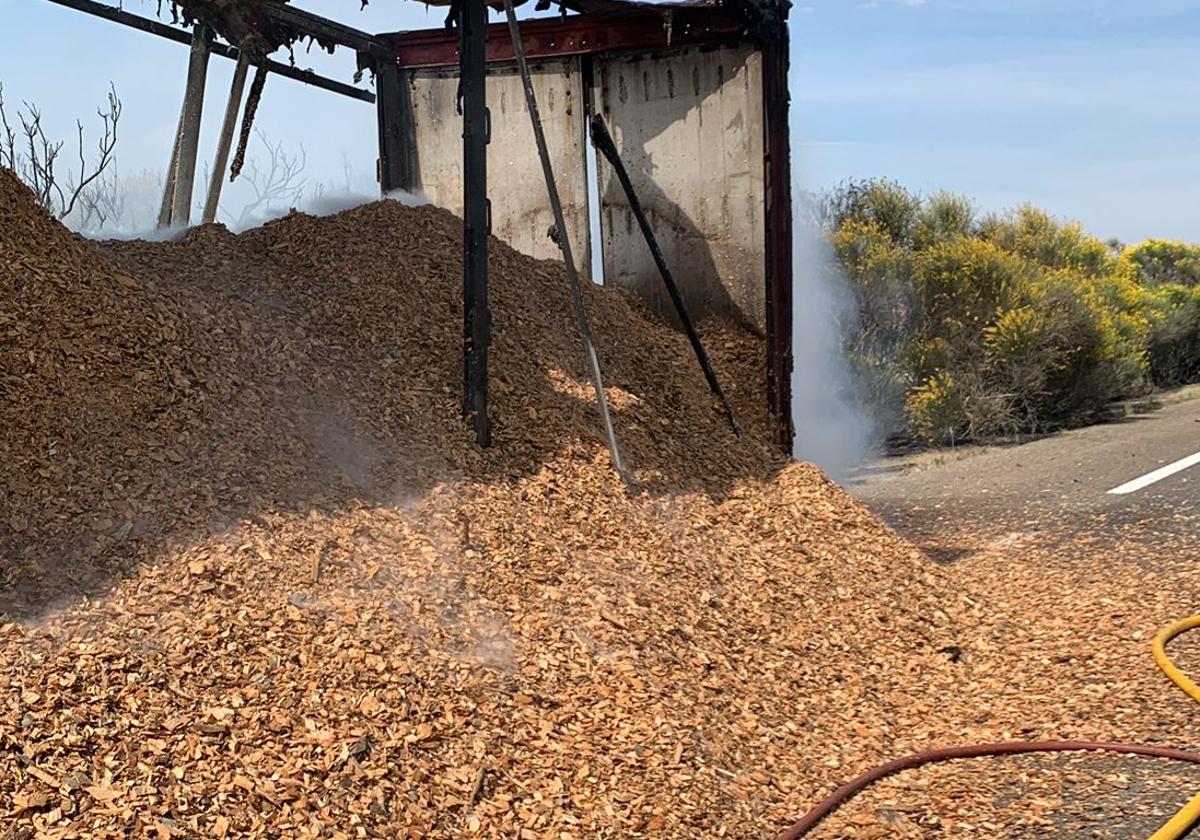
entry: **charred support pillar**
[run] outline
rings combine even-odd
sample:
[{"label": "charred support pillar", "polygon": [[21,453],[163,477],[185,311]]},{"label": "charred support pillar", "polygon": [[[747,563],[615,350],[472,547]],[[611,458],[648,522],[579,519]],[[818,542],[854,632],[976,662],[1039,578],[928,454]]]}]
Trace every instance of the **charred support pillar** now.
[{"label": "charred support pillar", "polygon": [[788,116],[789,100],[788,84],[789,50],[786,10],[779,13],[779,19],[764,26],[763,41],[763,80],[765,132],[766,328],[768,343],[767,371],[768,379],[768,401],[780,444],[790,453],[795,433],[792,419],[791,402],[793,306],[793,250],[789,126]]},{"label": "charred support pillar", "polygon": [[419,187],[418,161],[416,155],[416,141],[412,115],[411,88],[406,75],[401,72],[394,59],[390,58],[378,62],[375,66],[380,153],[378,179],[383,192],[399,189],[414,191]]},{"label": "charred support pillar", "polygon": [[180,125],[180,150],[177,165],[172,225],[186,225],[190,223],[190,215],[194,186],[206,82],[210,51],[211,30],[206,25],[197,24],[194,33],[190,59],[184,108]]},{"label": "charred support pillar", "polygon": [[487,148],[490,132],[490,117],[486,104],[486,56],[487,10],[484,0],[462,0],[460,23],[460,73],[462,100],[464,165],[463,170],[464,204],[463,268],[464,278],[464,416],[472,423],[478,445],[490,445],[490,424],[487,411],[488,377],[487,369],[491,322],[488,300],[488,243],[490,212],[487,194]]},{"label": "charred support pillar", "polygon": [[186,226],[190,220],[190,209],[193,192],[204,96],[212,35],[208,25],[198,23],[194,28],[184,97],[158,222],[159,227]]},{"label": "charred support pillar", "polygon": [[241,55],[238,60],[232,81],[229,98],[219,140],[216,158],[213,168],[202,221],[205,225],[215,221],[232,145],[249,66],[249,60],[245,55]]},{"label": "charred support pillar", "polygon": [[157,221],[157,228],[167,228],[171,226],[174,203],[174,199],[181,142],[181,126],[178,125],[169,161],[163,196]]}]

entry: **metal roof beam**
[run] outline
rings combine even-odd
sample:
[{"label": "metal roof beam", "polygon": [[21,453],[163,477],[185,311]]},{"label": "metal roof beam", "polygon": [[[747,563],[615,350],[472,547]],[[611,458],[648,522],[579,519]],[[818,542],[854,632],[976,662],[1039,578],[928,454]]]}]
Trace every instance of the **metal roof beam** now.
[{"label": "metal roof beam", "polygon": [[286,4],[270,6],[270,15],[305,36],[315,38],[319,43],[344,46],[361,53],[375,53],[382,49],[382,42],[371,34]]},{"label": "metal roof beam", "polygon": [[[89,14],[185,45],[192,43],[190,33],[155,20],[136,15],[110,5],[92,0],[49,0],[49,2]],[[299,68],[268,59],[264,64],[270,72],[319,88],[370,103],[375,102],[375,96],[371,91],[322,76],[312,71]],[[212,54],[236,60],[240,54],[238,49],[226,44],[215,42],[210,47]]]}]

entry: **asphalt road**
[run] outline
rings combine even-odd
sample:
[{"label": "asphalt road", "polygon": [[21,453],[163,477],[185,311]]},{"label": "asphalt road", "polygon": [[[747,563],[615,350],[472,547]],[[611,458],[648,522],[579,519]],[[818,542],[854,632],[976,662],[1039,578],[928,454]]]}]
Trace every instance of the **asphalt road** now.
[{"label": "asphalt road", "polygon": [[[979,613],[982,636],[1011,651],[1011,663],[1000,653],[997,667],[1029,697],[1046,698],[1041,723],[1053,731],[1070,717],[1074,696],[1104,684],[1107,698],[1074,722],[1086,731],[1114,732],[1124,739],[1195,745],[1200,727],[1162,722],[1162,709],[1188,702],[1150,667],[1147,630],[1200,609],[1200,392],[1199,388],[1167,396],[1164,408],[1117,422],[1063,433],[1019,445],[962,448],[880,460],[865,467],[846,487],[931,559],[946,565],[949,577],[986,608]],[[1114,840],[1148,836],[1197,791],[1196,771],[1152,763],[1130,770],[1128,761],[1092,756],[1086,765],[1063,762],[1031,787],[1037,796],[1060,799],[1052,815],[1054,837]],[[1031,792],[1014,779],[1008,792],[1000,786],[989,815],[1029,806]],[[1200,666],[1200,643],[1193,635],[1171,645],[1177,665],[1194,676]],[[947,778],[969,788],[972,778],[994,779],[995,764],[946,768]],[[995,836],[1027,839],[1052,833],[1040,828],[1035,833],[1000,830]],[[1130,781],[1114,788],[1100,783],[1108,777]],[[1004,700],[980,696],[981,710]],[[908,803],[916,794],[904,790],[895,798]],[[1081,615],[1081,622],[1059,620],[1063,615]],[[1108,615],[1102,627],[1091,622]],[[1156,480],[1171,465],[1175,471]]]},{"label": "asphalt road", "polygon": [[[978,543],[1004,538],[1006,534],[1061,532],[1065,540],[1082,529],[1094,534],[1150,539],[1156,536],[1194,537],[1200,547],[1200,399],[1200,389],[1174,394],[1169,405],[1150,413],[1129,416],[1121,421],[1062,433],[1023,444],[935,451],[904,458],[887,458],[866,466],[848,484],[849,491],[877,512],[902,535],[925,548],[932,558],[949,562]],[[1174,464],[1178,471],[1155,482],[1152,474]],[[1124,485],[1132,492],[1111,493]]]}]

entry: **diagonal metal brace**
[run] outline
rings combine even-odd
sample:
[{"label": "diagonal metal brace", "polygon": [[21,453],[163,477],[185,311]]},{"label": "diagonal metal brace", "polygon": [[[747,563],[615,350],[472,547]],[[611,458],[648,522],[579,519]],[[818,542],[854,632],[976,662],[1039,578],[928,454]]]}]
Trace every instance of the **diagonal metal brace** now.
[{"label": "diagonal metal brace", "polygon": [[585,355],[590,367],[598,403],[614,469],[628,483],[628,478],[624,470],[605,392],[600,366],[565,223],[560,198],[558,193],[518,23],[512,0],[504,0],[504,6],[515,55],[523,83],[524,91],[555,222],[560,247],[566,268],[572,301],[582,338]]},{"label": "diagonal metal brace", "polygon": [[612,167],[625,192],[632,211],[637,220],[670,297],[710,388],[721,404],[734,434],[740,437],[741,432],[731,407],[721,387],[699,335],[686,308],[680,292],[638,198],[612,138],[601,116],[596,113],[590,120],[592,143],[605,157]]}]

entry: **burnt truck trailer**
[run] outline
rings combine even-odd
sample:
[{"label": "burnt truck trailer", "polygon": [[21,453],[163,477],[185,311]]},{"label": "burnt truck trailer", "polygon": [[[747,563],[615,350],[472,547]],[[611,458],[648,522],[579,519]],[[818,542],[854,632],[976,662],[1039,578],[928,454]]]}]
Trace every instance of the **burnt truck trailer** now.
[{"label": "burnt truck trailer", "polygon": [[[647,3],[622,0],[553,0],[560,14],[517,19],[513,0],[498,4],[507,22],[489,24],[485,0],[451,0],[444,28],[373,35],[274,0],[177,0],[174,26],[91,0],[49,0],[193,46],[161,222],[186,224],[196,154],[207,61],[211,54],[238,60],[209,195],[215,207],[250,69],[254,71],[240,131],[243,147],[267,73],[275,73],[376,104],[378,119],[380,188],[418,191],[464,218],[464,411],[482,445],[488,443],[487,390],[488,315],[486,238],[491,233],[532,257],[565,259],[572,283],[591,274],[592,237],[598,236],[602,281],[629,289],[688,331],[714,393],[724,398],[690,322],[712,315],[735,318],[766,337],[766,392],[779,443],[790,451],[793,434],[791,407],[793,269],[788,110],[788,0],[710,0],[688,3]],[[303,38],[357,52],[359,70],[374,75],[375,93],[269,59],[270,53]],[[615,463],[621,469],[584,309],[576,292],[577,310]],[[602,153],[596,155],[589,143],[589,128]],[[537,11],[548,10],[552,0],[538,0]]]},{"label": "burnt truck trailer", "polygon": [[[791,449],[792,253],[788,110],[787,2],[638,3],[607,0],[572,0],[573,14],[522,21],[521,32],[562,203],[567,234],[577,254],[590,254],[593,234],[600,236],[603,282],[631,289],[670,319],[677,315],[613,166],[601,154],[589,172],[588,124],[600,114],[693,318],[717,315],[736,318],[767,337],[767,394],[781,444]],[[462,124],[457,98],[462,84],[461,33],[440,29],[381,35],[389,58],[370,65],[376,73],[380,132],[380,180],[384,189],[421,190],[435,203],[462,214],[471,191],[463,189]],[[545,234],[555,223],[543,189],[537,156],[531,153],[529,120],[510,35],[503,23],[486,30],[487,178],[493,234],[535,257],[559,257],[559,246]]]}]

